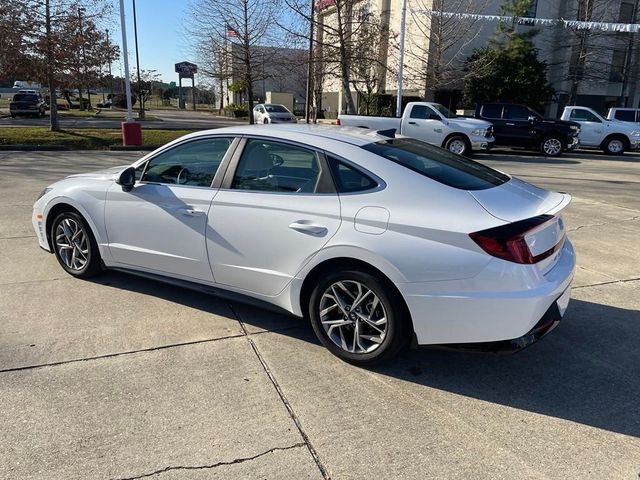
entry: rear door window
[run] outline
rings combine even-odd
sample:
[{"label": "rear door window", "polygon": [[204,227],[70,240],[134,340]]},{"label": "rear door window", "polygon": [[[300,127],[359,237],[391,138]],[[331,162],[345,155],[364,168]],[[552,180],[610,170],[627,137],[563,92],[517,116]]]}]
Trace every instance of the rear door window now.
[{"label": "rear door window", "polygon": [[481,110],[481,116],[485,118],[496,119],[501,119],[502,115],[502,105],[484,105]]},{"label": "rear door window", "polygon": [[504,108],[503,119],[526,121],[531,116],[534,114],[525,107],[517,105],[509,105]]},{"label": "rear door window", "polygon": [[636,111],[630,110],[619,110],[615,112],[615,119],[628,122],[635,122],[636,120]]},{"label": "rear door window", "polygon": [[500,185],[508,181],[510,177],[486,166],[461,156],[449,152],[445,150],[411,138],[403,138],[399,139],[391,139],[368,144],[361,147],[366,150],[403,166],[417,173],[454,188],[466,190],[481,190]]}]

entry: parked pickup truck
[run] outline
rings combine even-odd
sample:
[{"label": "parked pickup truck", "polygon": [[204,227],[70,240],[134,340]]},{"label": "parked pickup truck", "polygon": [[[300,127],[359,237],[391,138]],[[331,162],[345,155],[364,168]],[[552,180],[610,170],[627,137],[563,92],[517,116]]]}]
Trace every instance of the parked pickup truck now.
[{"label": "parked pickup truck", "polygon": [[14,118],[18,115],[35,115],[44,116],[47,108],[46,104],[38,94],[26,93],[18,93],[13,96],[13,101],[10,102],[9,107],[11,117]]},{"label": "parked pickup truck", "polygon": [[339,114],[338,121],[339,125],[367,128],[375,130],[388,130],[395,129],[398,134],[418,139],[431,144],[445,148],[454,153],[465,155],[470,154],[474,151],[481,151],[490,149],[494,140],[492,134],[492,125],[488,122],[471,118],[459,117],[440,104],[429,102],[411,102],[406,105],[402,118],[352,115]]},{"label": "parked pickup truck", "polygon": [[581,146],[601,149],[606,153],[613,155],[622,155],[625,151],[638,149],[640,146],[640,126],[634,123],[606,119],[590,108],[579,106],[569,106],[565,108],[561,117],[564,120],[571,120],[580,124],[580,131],[579,138]]},{"label": "parked pickup truck", "polygon": [[552,157],[561,155],[563,151],[577,149],[580,125],[576,123],[549,119],[543,117],[533,110],[523,105],[507,103],[485,103],[476,105],[475,117],[494,123],[495,146],[522,147],[538,150],[544,155]]}]

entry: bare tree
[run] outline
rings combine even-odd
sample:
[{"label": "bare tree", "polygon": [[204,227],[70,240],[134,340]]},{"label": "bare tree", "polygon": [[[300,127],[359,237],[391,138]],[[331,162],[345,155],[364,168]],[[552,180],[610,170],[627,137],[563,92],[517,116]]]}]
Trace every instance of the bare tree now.
[{"label": "bare tree", "polygon": [[212,44],[218,49],[222,46],[225,52],[225,58],[227,63],[246,85],[248,101],[249,122],[253,125],[254,82],[261,77],[256,65],[264,60],[264,52],[259,47],[268,45],[275,40],[274,21],[277,4],[277,0],[193,0],[191,7],[191,26],[188,32],[196,38],[209,40],[216,39]]},{"label": "bare tree", "polygon": [[[424,85],[424,97],[432,100],[436,91],[449,87],[460,87],[464,62],[471,52],[471,46],[484,31],[478,20],[456,15],[466,13],[484,13],[491,0],[414,0],[415,5],[412,11],[412,20],[418,34],[416,38],[421,40],[409,42],[405,55],[415,61],[406,62],[406,77],[411,79],[416,83]],[[442,12],[448,13],[445,17]]]}]

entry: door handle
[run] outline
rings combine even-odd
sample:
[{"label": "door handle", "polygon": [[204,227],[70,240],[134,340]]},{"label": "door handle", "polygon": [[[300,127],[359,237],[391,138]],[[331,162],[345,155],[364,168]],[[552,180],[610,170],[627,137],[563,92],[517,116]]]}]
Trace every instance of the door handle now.
[{"label": "door handle", "polygon": [[513,123],[506,123],[507,126],[515,126],[515,124]]},{"label": "door handle", "polygon": [[180,213],[186,216],[190,216],[195,217],[204,215],[206,213],[202,210],[200,210],[192,208],[183,208],[179,210]]},{"label": "door handle", "polygon": [[304,233],[310,234],[316,236],[323,236],[327,234],[328,230],[327,228],[321,225],[315,224],[309,221],[304,220],[300,220],[292,223],[288,227],[292,229]]},{"label": "door handle", "polygon": [[409,121],[408,123],[412,125],[417,125],[417,123],[413,121]]}]

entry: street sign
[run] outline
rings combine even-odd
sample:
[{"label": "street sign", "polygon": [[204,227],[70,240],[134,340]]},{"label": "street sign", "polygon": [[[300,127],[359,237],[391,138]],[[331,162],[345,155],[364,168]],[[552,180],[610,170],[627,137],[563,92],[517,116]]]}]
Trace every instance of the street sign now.
[{"label": "street sign", "polygon": [[197,65],[189,62],[183,61],[185,62],[180,62],[175,64],[175,72],[179,74],[183,78],[193,78],[193,76],[197,71]]}]

